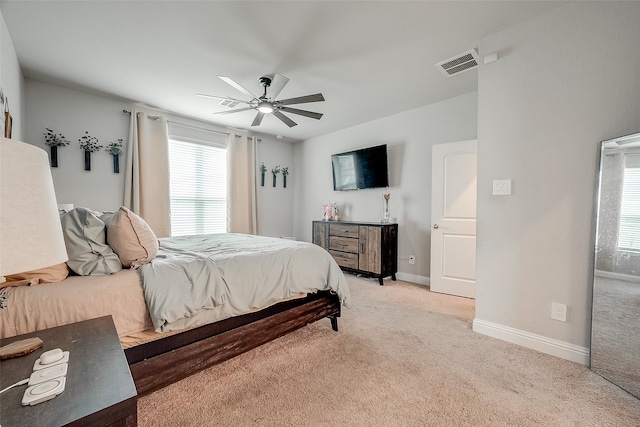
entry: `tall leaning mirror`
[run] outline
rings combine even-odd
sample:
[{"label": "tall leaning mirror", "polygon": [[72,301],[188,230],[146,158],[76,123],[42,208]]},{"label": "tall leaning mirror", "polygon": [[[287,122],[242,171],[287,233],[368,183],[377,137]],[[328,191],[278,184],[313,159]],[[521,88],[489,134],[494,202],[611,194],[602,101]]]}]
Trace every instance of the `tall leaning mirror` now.
[{"label": "tall leaning mirror", "polygon": [[593,302],[591,348],[591,369],[633,395],[640,398],[640,169],[640,133],[602,142],[597,210],[594,269]]}]

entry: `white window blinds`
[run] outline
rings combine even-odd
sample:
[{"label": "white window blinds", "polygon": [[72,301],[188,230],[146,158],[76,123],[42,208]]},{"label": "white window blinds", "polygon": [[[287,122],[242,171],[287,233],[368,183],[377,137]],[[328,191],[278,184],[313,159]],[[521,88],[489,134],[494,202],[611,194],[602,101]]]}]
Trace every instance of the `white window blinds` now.
[{"label": "white window blinds", "polygon": [[216,233],[223,233],[227,231],[227,169],[225,135],[210,131],[181,125],[170,124],[169,131],[170,194],[171,202],[171,231],[173,236]]},{"label": "white window blinds", "polygon": [[626,155],[626,166],[624,170],[624,175],[619,234],[618,239],[618,249],[629,252],[640,252],[640,163],[639,165],[640,155]]}]

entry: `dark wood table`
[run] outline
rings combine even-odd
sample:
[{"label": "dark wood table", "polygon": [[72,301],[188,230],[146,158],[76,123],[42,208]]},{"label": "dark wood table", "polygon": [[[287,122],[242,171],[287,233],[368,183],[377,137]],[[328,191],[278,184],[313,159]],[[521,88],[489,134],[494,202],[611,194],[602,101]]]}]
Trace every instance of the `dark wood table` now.
[{"label": "dark wood table", "polygon": [[58,348],[70,352],[68,370],[65,389],[61,394],[50,400],[33,406],[22,406],[21,402],[27,385],[18,386],[0,394],[0,423],[3,427],[26,426],[62,426],[67,425],[90,426],[137,426],[137,392],[111,316],[106,316],[0,340],[0,346],[22,339],[37,336],[44,342],[44,346],[25,356],[0,361],[0,390],[30,376],[35,362],[44,351]]}]

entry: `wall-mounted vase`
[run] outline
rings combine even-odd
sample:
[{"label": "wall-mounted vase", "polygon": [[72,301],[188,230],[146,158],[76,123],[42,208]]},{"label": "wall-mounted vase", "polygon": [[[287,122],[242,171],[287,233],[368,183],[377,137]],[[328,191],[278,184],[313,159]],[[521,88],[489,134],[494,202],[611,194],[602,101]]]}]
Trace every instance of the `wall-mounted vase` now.
[{"label": "wall-mounted vase", "polygon": [[51,160],[51,167],[58,167],[58,159],[57,146],[50,146]]}]

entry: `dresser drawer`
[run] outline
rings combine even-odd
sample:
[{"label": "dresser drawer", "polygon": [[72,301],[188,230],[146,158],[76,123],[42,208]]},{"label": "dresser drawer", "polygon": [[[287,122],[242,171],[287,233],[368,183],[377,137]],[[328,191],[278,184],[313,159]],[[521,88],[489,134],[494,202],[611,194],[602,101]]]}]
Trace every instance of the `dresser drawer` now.
[{"label": "dresser drawer", "polygon": [[358,239],[343,237],[333,236],[329,236],[329,249],[332,250],[342,251],[345,252],[358,253],[358,246],[359,241]]},{"label": "dresser drawer", "polygon": [[356,240],[359,236],[359,226],[357,225],[332,224],[331,224],[330,223],[329,230],[329,234],[333,236],[338,236],[356,238]]},{"label": "dresser drawer", "polygon": [[344,267],[355,269],[359,268],[358,267],[358,253],[352,253],[330,250],[329,252],[333,257],[338,265]]}]

